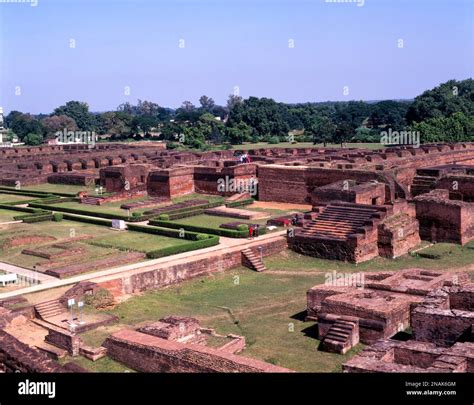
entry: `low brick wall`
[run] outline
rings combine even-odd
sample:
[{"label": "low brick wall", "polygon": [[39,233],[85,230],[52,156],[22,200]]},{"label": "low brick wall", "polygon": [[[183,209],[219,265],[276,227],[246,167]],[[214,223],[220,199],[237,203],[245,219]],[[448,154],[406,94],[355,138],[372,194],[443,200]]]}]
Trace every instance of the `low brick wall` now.
[{"label": "low brick wall", "polygon": [[184,344],[163,339],[131,330],[122,330],[108,337],[104,344],[107,349],[108,356],[132,369],[143,372],[290,372],[291,370],[260,361],[224,352],[217,349],[195,344]]},{"label": "low brick wall", "polygon": [[77,372],[86,371],[77,366],[73,367],[68,364],[62,366],[52,360],[44,353],[30,347],[4,331],[0,329],[0,371],[9,372],[34,373],[49,373],[54,372],[58,373],[69,372]]},{"label": "low brick wall", "polygon": [[[226,270],[241,265],[241,252],[242,248],[236,247],[219,252],[212,252],[200,254],[198,253],[193,257],[189,257],[184,260],[183,259],[148,267],[139,272],[131,274],[117,275],[117,278],[111,277],[107,277],[107,279],[97,279],[93,281],[112,292],[115,297],[126,294],[132,294],[144,291],[163,287],[196,277]],[[280,252],[288,246],[285,237],[277,237],[269,240],[255,241],[255,244],[251,245],[251,250],[260,256],[260,251],[257,247],[262,246],[262,256],[268,256]]]}]

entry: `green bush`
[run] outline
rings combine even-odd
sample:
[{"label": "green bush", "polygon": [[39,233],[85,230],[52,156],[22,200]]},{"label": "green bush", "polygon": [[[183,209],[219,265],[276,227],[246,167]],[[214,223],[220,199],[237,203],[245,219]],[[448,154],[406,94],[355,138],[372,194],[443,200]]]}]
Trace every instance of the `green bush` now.
[{"label": "green bush", "polygon": [[239,231],[243,231],[248,232],[249,226],[246,224],[241,224],[237,226],[237,230]]},{"label": "green bush", "polygon": [[132,217],[137,218],[139,218],[143,215],[139,212],[133,212],[132,215]]},{"label": "green bush", "polygon": [[197,234],[196,236],[196,240],[202,240],[209,239],[209,235],[200,233],[201,234]]},{"label": "green bush", "polygon": [[[175,223],[170,221],[150,220],[148,224],[155,226],[176,229],[183,229],[186,231],[211,234],[221,236],[235,238],[244,238],[248,236],[248,231],[241,231],[222,228],[211,228],[192,225],[182,224]],[[260,233],[263,234],[263,232]]]},{"label": "green bush", "polygon": [[250,198],[248,199],[226,203],[226,207],[230,208],[235,207],[249,205],[254,203],[254,199],[252,198]]},{"label": "green bush", "polygon": [[54,213],[53,216],[53,221],[57,222],[61,222],[63,219],[63,214],[61,213]]},{"label": "green bush", "polygon": [[114,304],[114,298],[110,291],[104,288],[99,288],[94,294],[85,296],[85,301],[86,305],[92,306],[93,308],[98,309],[108,308]]},{"label": "green bush", "polygon": [[269,138],[268,143],[271,144],[276,144],[280,143],[280,141],[278,137],[277,136],[273,136]]},{"label": "green bush", "polygon": [[218,245],[219,241],[219,238],[215,236],[209,236],[208,238],[201,240],[197,240],[191,243],[184,245],[177,246],[173,246],[152,251],[147,253],[147,258],[154,259],[186,252]]},{"label": "green bush", "polygon": [[162,214],[157,217],[161,220],[167,221],[168,219],[169,221],[169,215],[167,214]]},{"label": "green bush", "polygon": [[53,219],[53,215],[51,214],[44,214],[42,215],[36,215],[30,216],[26,218],[23,218],[23,222],[26,223],[34,223],[38,222],[49,221]]}]

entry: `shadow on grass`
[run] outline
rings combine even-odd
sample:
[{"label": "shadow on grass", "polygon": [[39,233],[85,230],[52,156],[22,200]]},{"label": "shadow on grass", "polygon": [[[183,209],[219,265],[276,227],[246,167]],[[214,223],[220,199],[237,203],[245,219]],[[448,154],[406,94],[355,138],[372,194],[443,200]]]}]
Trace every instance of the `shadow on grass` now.
[{"label": "shadow on grass", "polygon": [[305,320],[307,312],[306,310],[299,312],[289,317],[292,319],[296,320],[304,322],[303,321]]}]

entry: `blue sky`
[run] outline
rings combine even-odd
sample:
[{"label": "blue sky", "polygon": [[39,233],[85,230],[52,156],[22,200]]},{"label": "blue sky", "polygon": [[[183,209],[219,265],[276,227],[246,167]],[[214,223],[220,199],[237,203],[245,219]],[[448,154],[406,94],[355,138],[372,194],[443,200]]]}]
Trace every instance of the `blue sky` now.
[{"label": "blue sky", "polygon": [[[154,101],[164,106],[177,107],[186,99],[198,104],[199,97],[204,93],[222,105],[237,85],[241,96],[271,97],[282,102],[298,102],[360,99],[364,100],[410,98],[446,80],[472,78],[474,67],[474,0],[365,0],[363,5],[327,3],[323,0],[40,0],[37,5],[4,3],[0,0],[0,103],[7,112],[15,109],[32,113],[47,112],[71,99],[88,102],[92,111],[114,110],[121,102],[145,99]],[[75,40],[75,47],[70,47],[70,39]],[[289,47],[289,40],[294,40],[294,48]],[[350,94],[342,93],[347,85]],[[127,86],[131,95],[124,94]],[[184,48],[179,46],[184,39]]]}]

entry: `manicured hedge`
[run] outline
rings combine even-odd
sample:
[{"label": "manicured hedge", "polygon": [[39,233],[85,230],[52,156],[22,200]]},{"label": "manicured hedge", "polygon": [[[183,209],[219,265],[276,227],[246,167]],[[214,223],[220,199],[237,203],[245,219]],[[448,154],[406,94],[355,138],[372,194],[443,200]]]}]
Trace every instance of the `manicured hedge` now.
[{"label": "manicured hedge", "polygon": [[147,258],[154,259],[186,252],[205,248],[217,245],[219,244],[219,238],[216,236],[210,236],[209,238],[201,240],[197,240],[187,244],[178,246],[173,246],[165,248],[155,250],[147,253]]},{"label": "manicured hedge", "polygon": [[40,210],[37,208],[25,207],[21,207],[10,205],[4,204],[0,204],[0,208],[2,209],[15,211],[31,213],[40,212],[44,210]]},{"label": "manicured hedge", "polygon": [[229,208],[243,206],[253,204],[255,200],[252,198],[248,199],[233,202],[227,203],[224,205]]},{"label": "manicured hedge", "polygon": [[140,217],[135,217],[117,214],[104,213],[100,212],[94,212],[81,209],[72,208],[64,207],[59,207],[55,205],[51,205],[35,203],[31,203],[29,206],[33,207],[53,210],[72,214],[81,215],[85,215],[99,218],[110,219],[117,219],[132,222],[140,222],[148,219],[152,217],[143,215]]},{"label": "manicured hedge", "polygon": [[75,197],[77,193],[71,193],[51,192],[47,191],[31,190],[25,190],[13,188],[6,187],[4,186],[0,186],[0,191],[3,191],[10,194],[14,194],[30,196],[35,196],[42,197],[50,195],[65,197]]},{"label": "manicured hedge", "polygon": [[[167,219],[170,220],[174,220],[186,218],[190,217],[204,214],[205,209],[199,208],[197,209],[191,210],[184,212],[172,214],[167,214],[169,218]],[[161,220],[160,216],[157,219]]]},{"label": "manicured hedge", "polygon": [[[198,236],[203,234],[184,230],[184,234],[179,230],[172,229],[165,227],[148,226],[142,225],[132,224],[128,224],[127,226],[129,230],[154,234],[164,236],[182,239],[193,240],[198,240]],[[205,235],[209,237],[213,237],[211,235],[207,234]]]},{"label": "manicured hedge", "polygon": [[150,220],[148,224],[155,226],[176,229],[182,229],[193,232],[202,233],[212,234],[226,237],[235,238],[244,238],[249,235],[248,231],[240,231],[222,228],[214,228],[195,226],[194,225],[180,224],[168,221],[154,220]]},{"label": "manicured hedge", "polygon": [[[53,217],[52,213],[48,213],[46,214],[36,215],[24,216],[21,220],[25,223],[33,223],[46,221],[50,221],[54,218]],[[17,217],[14,218],[18,221]]]},{"label": "manicured hedge", "polygon": [[[211,202],[203,204],[196,205],[179,208],[174,209],[164,210],[158,213],[153,213],[153,210],[145,211],[144,214],[147,215],[152,215],[153,217],[157,217],[162,214],[169,214],[167,215],[182,213],[187,212],[193,210],[200,209],[204,210],[205,209],[212,208],[220,206],[224,204],[224,200],[223,197],[221,201],[221,199]],[[162,207],[165,208],[167,207]]]}]

